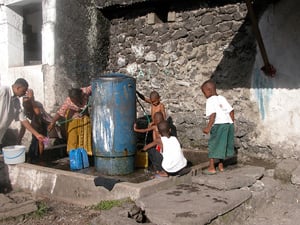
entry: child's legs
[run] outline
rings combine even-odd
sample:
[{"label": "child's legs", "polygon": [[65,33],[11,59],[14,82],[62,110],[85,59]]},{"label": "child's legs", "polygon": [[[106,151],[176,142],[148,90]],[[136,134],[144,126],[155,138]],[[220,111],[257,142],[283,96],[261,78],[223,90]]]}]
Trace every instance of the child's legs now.
[{"label": "child's legs", "polygon": [[155,171],[161,171],[163,170],[162,165],[162,161],[163,157],[162,156],[155,148],[150,148],[152,149],[148,149],[148,153],[149,159],[151,162]]},{"label": "child's legs", "polygon": [[229,124],[217,124],[213,126],[210,133],[210,137],[208,143],[208,148],[209,152],[208,154],[208,158],[220,159],[224,159],[227,157],[228,137]]},{"label": "child's legs", "polygon": [[42,141],[40,141],[38,142],[39,152],[39,157],[41,157],[43,153],[44,149],[44,145]]},{"label": "child's legs", "polygon": [[220,159],[218,165],[219,172],[220,170],[221,172],[224,171],[224,162],[223,164],[224,160],[222,159]]},{"label": "child's legs", "polygon": [[215,171],[214,163],[214,159],[213,158],[209,158],[209,162],[208,171],[213,172]]},{"label": "child's legs", "polygon": [[33,134],[32,137],[31,143],[29,147],[28,155],[31,160],[34,159],[38,159],[39,149],[38,151],[39,145],[38,140]]}]

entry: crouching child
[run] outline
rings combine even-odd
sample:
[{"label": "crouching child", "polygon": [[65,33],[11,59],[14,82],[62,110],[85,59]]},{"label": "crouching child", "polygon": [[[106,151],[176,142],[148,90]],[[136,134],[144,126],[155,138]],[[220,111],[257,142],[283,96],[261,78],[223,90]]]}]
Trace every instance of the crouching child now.
[{"label": "crouching child", "polygon": [[163,177],[180,175],[182,170],[187,166],[187,161],[184,155],[179,142],[177,138],[173,136],[170,135],[171,131],[169,124],[167,121],[163,121],[158,124],[158,130],[161,136],[150,143],[143,148],[144,152],[145,151],[155,146],[159,145],[161,150],[160,152],[156,151],[156,154],[161,154],[162,158],[161,166],[161,170],[156,172],[159,176],[163,176]]}]

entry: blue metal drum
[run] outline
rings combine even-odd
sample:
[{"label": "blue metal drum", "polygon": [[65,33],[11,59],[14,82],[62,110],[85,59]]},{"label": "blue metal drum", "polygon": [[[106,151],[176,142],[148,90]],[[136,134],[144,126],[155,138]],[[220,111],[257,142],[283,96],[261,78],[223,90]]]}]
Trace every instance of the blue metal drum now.
[{"label": "blue metal drum", "polygon": [[135,134],[133,130],[133,126],[136,116],[136,81],[134,78],[121,74],[107,74],[109,75],[104,75],[92,81],[92,123],[93,145],[93,152],[95,159],[95,169],[103,174],[112,175],[123,175],[131,173],[134,171],[134,161],[136,149],[136,141]]}]

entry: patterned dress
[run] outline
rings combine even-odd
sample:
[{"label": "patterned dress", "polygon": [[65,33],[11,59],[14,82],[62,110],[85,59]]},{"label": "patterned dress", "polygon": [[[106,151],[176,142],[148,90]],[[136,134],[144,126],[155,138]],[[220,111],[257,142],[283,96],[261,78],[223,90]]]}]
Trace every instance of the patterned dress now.
[{"label": "patterned dress", "polygon": [[82,105],[77,105],[73,103],[69,96],[63,103],[57,113],[62,117],[66,118],[67,122],[67,151],[81,147],[85,149],[88,155],[92,156],[92,144],[91,127],[91,123],[88,110],[88,101],[91,94],[92,90],[91,86],[81,88],[84,95],[83,98]]}]

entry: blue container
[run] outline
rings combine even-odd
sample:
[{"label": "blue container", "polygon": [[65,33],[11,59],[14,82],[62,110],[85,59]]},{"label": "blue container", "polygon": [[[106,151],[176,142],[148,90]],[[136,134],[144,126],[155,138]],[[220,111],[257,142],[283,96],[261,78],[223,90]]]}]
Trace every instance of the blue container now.
[{"label": "blue container", "polygon": [[133,130],[133,126],[136,116],[136,82],[134,78],[121,74],[111,74],[107,75],[104,75],[92,81],[92,103],[93,152],[95,159],[95,169],[103,174],[112,175],[123,175],[131,173],[134,171],[134,160],[136,149],[136,141],[135,134]]}]

